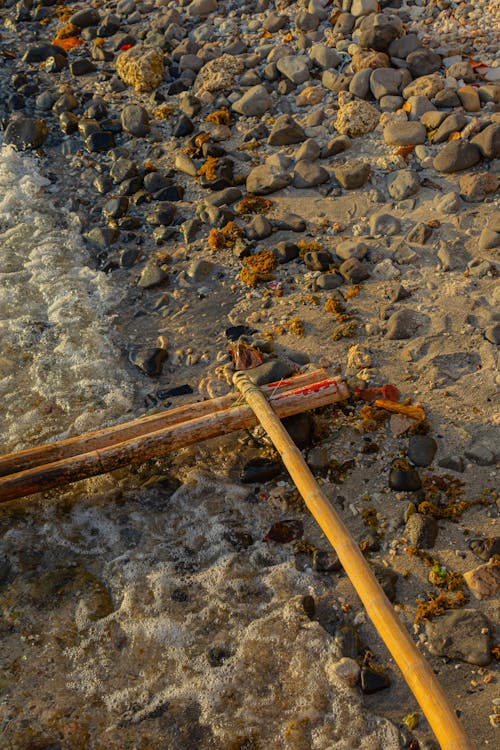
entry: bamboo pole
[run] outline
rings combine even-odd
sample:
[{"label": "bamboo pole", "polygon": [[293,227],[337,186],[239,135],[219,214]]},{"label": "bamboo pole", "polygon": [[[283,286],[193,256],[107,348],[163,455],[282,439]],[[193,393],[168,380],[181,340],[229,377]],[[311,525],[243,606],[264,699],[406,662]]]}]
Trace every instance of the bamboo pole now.
[{"label": "bamboo pole", "polygon": [[[237,395],[232,392],[224,396],[171,409],[99,430],[89,432],[82,435],[7,454],[0,456],[0,477],[29,469],[39,465],[50,463],[126,441],[175,424],[226,409],[233,405],[237,399]],[[323,369],[316,369],[263,387],[266,393],[278,394],[290,389],[302,387],[326,378],[328,373]]]},{"label": "bamboo pole", "polygon": [[[178,423],[117,443],[11,474],[0,478],[0,503],[108,472],[124,466],[154,458],[176,449],[210,438],[256,425],[258,421],[250,407],[243,403],[220,412],[210,413]],[[275,405],[278,414],[283,417],[319,407],[348,398],[349,392],[345,383],[329,378],[317,383],[304,385],[271,395],[271,400]]]},{"label": "bamboo pole", "polygon": [[239,372],[234,375],[233,382],[245,398],[275,446],[310,511],[335,550],[342,565],[377,630],[399,667],[407,683],[421,707],[443,750],[476,750],[476,747],[461,726],[443,690],[428,663],[421,654],[378,583],[369,565],[338,514],[318,485],[298,449],[281,423],[279,417],[258,387],[251,382],[245,372]]}]

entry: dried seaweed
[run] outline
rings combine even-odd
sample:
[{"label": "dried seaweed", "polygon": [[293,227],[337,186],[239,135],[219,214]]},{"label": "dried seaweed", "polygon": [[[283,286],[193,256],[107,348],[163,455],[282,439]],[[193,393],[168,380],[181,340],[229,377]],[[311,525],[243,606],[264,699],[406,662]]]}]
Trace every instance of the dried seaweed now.
[{"label": "dried seaweed", "polygon": [[248,195],[240,201],[236,208],[236,213],[240,215],[249,214],[265,214],[269,212],[273,206],[273,202],[260,196]]},{"label": "dried seaweed", "polygon": [[229,126],[231,123],[231,119],[229,111],[226,107],[222,107],[221,109],[213,112],[207,115],[204,119],[205,122],[210,123],[214,123],[220,125],[224,125]]},{"label": "dried seaweed", "polygon": [[460,590],[453,598],[442,592],[438,595],[428,594],[426,601],[417,603],[415,622],[417,624],[423,620],[430,620],[437,616],[444,614],[446,611],[464,606],[467,602],[467,598]]}]

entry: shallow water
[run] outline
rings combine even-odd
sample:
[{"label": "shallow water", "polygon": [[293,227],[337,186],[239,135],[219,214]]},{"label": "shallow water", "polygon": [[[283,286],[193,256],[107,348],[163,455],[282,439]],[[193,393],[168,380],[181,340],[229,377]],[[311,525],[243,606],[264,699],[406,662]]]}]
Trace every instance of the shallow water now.
[{"label": "shallow water", "polygon": [[[349,688],[331,669],[342,654],[333,636],[344,620],[331,577],[296,569],[290,546],[261,541],[277,516],[305,518],[302,513],[281,512],[230,478],[229,441],[177,455],[176,479],[162,460],[141,468],[123,470],[50,494],[26,513],[5,513],[0,520],[0,635],[2,747],[14,750],[34,747],[79,749],[167,748],[171,750],[349,750],[397,750],[398,731],[388,721],[374,717],[363,708],[358,689]],[[113,315],[123,293],[108,276],[87,268],[77,217],[63,208],[34,158],[3,149],[0,164],[0,294],[2,450],[10,450],[117,421],[134,407],[134,381],[113,338]],[[304,595],[313,595],[320,616],[310,621],[302,604]],[[314,523],[305,517],[306,537],[319,540]]]}]

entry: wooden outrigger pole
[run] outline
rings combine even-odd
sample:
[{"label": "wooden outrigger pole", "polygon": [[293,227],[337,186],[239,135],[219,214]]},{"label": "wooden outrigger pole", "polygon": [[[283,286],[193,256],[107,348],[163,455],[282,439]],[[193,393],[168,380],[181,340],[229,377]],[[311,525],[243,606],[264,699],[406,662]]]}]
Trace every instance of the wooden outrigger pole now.
[{"label": "wooden outrigger pole", "polygon": [[355,541],[313,476],[302,455],[261,390],[253,384],[246,372],[236,372],[232,381],[242,394],[281,456],[282,460],[308,508],[337,554],[344,569],[379,634],[402,672],[403,676],[418,702],[443,750],[476,750],[476,746],[466,734],[430,666],[417,648],[407,630],[395,612]]},{"label": "wooden outrigger pole", "polygon": [[[400,669],[436,736],[443,750],[477,750],[461,726],[431,668],[419,651],[385,595],[358,546],[312,475],[299,450],[282,424],[280,418],[346,399],[350,394],[344,383],[328,377],[322,369],[259,388],[255,386],[245,371],[236,373],[233,380],[245,401],[238,400],[234,394],[170,410],[90,433],[0,457],[0,503],[5,502],[110,471],[119,467],[157,457],[175,449],[227,433],[261,424],[278,451],[305,503],[332,546],[374,625]],[[379,405],[386,409],[385,402],[378,401]]]}]

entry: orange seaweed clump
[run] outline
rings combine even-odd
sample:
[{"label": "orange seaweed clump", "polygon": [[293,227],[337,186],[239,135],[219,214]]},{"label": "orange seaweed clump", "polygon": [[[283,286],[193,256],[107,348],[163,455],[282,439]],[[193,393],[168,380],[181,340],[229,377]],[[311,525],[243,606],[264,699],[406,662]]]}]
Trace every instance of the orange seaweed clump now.
[{"label": "orange seaweed clump", "polygon": [[162,104],[154,109],[152,115],[157,119],[166,119],[171,116],[174,112],[174,106],[166,104]]},{"label": "orange seaweed clump", "polygon": [[209,134],[203,131],[196,135],[194,139],[190,140],[183,149],[183,153],[185,153],[190,156],[200,156],[202,148],[204,143],[208,142],[210,138]]},{"label": "orange seaweed clump", "polygon": [[51,40],[52,44],[56,45],[60,47],[66,51],[70,51],[70,50],[78,47],[83,43],[83,39],[78,37],[74,36],[72,37],[68,37],[63,39],[59,39],[55,38]]},{"label": "orange seaweed clump", "polygon": [[227,108],[224,107],[219,110],[211,113],[207,115],[204,119],[205,122],[225,125],[229,126],[231,121],[230,114]]},{"label": "orange seaweed clump", "polygon": [[214,250],[221,250],[225,248],[233,248],[237,240],[243,236],[242,230],[232,220],[220,230],[214,228],[210,231],[208,241],[209,247]]},{"label": "orange seaweed clump", "polygon": [[464,606],[468,602],[463,592],[459,591],[454,598],[448,596],[443,592],[436,596],[428,595],[427,601],[417,603],[415,621],[417,625],[422,619],[430,620],[437,616],[444,614],[448,610]]},{"label": "orange seaweed clump", "polygon": [[218,159],[216,157],[208,156],[204,164],[200,168],[197,173],[198,176],[205,176],[208,182],[213,182],[216,178],[216,172],[218,163]]},{"label": "orange seaweed clump", "polygon": [[345,308],[339,301],[332,297],[326,301],[324,308],[326,310],[324,311],[333,313],[336,319],[340,324],[351,318],[351,316],[345,312]]},{"label": "orange seaweed clump", "polygon": [[291,318],[288,324],[288,328],[289,332],[301,337],[304,336],[304,327],[302,321],[298,318]]},{"label": "orange seaweed clump", "polygon": [[71,23],[66,23],[56,31],[56,39],[64,39],[77,36],[81,30],[79,26]]},{"label": "orange seaweed clump", "polygon": [[246,285],[254,287],[259,282],[271,280],[272,276],[272,272],[276,266],[277,262],[273,253],[269,250],[264,250],[254,255],[244,259],[245,266],[240,273],[240,278]]},{"label": "orange seaweed clump", "polygon": [[299,252],[299,256],[302,258],[307,252],[317,252],[322,250],[322,247],[319,242],[315,241],[306,242],[305,240],[300,240],[298,243]]},{"label": "orange seaweed clump", "polygon": [[247,214],[265,214],[272,208],[273,202],[260,196],[250,195],[241,200],[236,209],[236,213],[240,215]]}]

